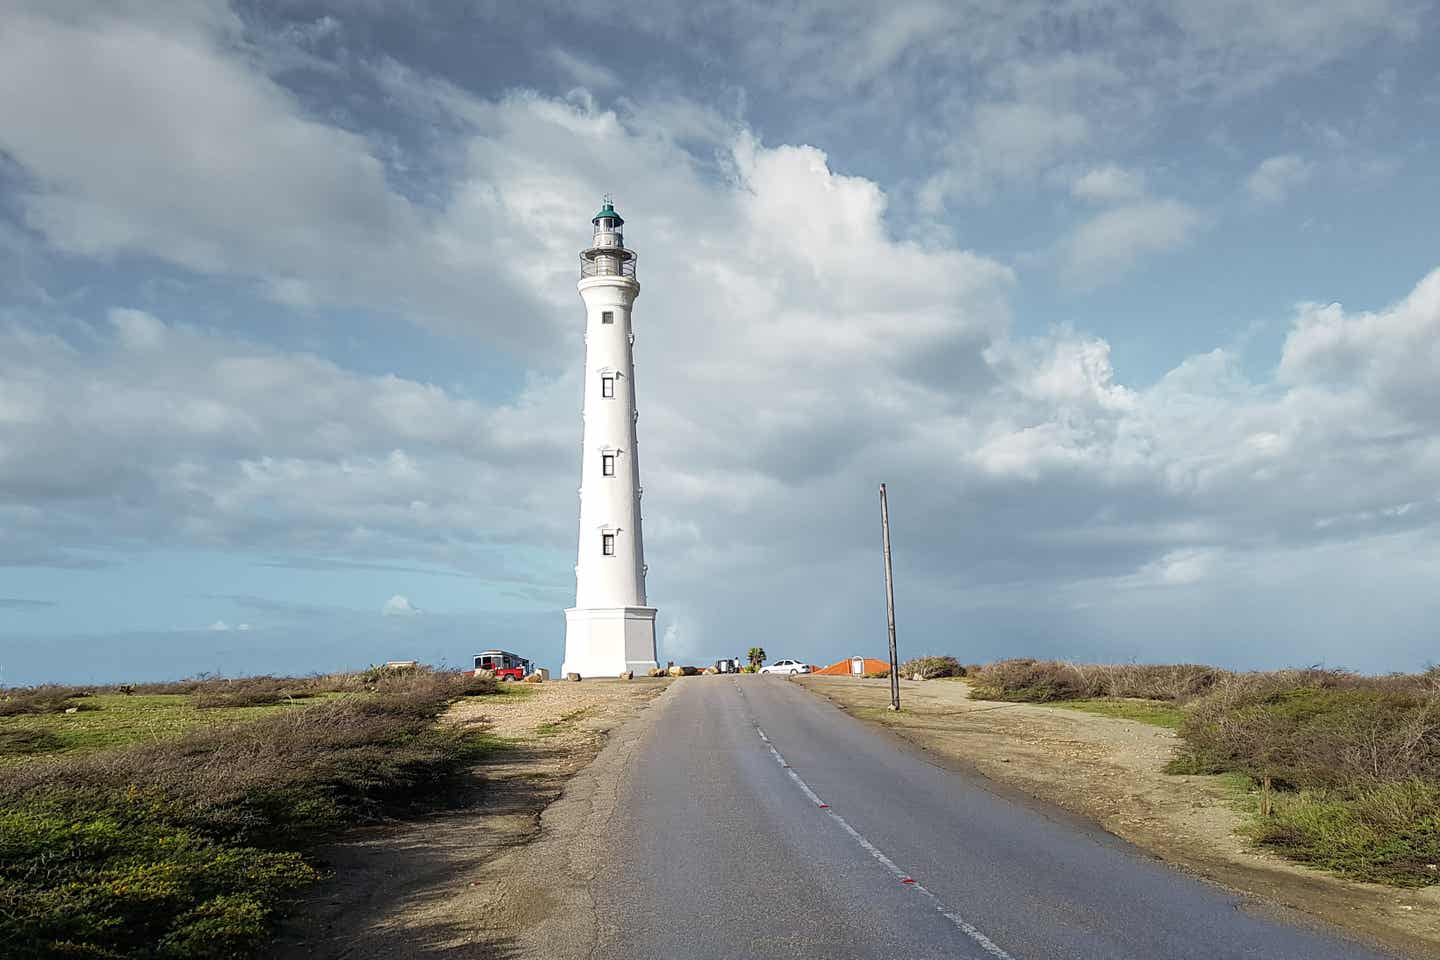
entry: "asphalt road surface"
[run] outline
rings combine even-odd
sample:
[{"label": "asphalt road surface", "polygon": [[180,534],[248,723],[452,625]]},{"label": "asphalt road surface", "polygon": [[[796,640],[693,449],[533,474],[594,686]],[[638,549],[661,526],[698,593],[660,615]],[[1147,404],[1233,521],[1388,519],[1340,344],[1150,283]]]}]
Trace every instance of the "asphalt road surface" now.
[{"label": "asphalt road surface", "polygon": [[974,958],[978,960],[1239,960],[1364,960],[1388,956],[1264,910],[1151,859],[1139,850],[1050,806],[1011,797],[978,776],[946,770],[782,678],[746,676],[685,681],[655,707],[659,712],[625,773],[600,869],[591,882],[598,922],[596,957],[667,960],[714,958]]}]

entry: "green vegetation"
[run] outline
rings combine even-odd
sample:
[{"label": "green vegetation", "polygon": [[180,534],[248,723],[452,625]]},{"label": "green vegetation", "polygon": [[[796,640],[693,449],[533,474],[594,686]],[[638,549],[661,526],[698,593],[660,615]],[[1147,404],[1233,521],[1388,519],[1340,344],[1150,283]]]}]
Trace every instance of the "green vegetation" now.
[{"label": "green vegetation", "polygon": [[1306,790],[1277,793],[1271,816],[1256,818],[1247,829],[1252,839],[1289,857],[1353,879],[1409,887],[1426,886],[1440,881],[1440,782],[1412,779],[1343,790]]},{"label": "green vegetation", "polygon": [[[63,956],[105,958],[230,958],[251,956],[265,940],[276,908],[319,874],[304,856],[315,843],[354,823],[372,822],[445,801],[464,780],[470,767],[499,744],[492,738],[436,725],[435,718],[455,697],[495,692],[494,680],[422,670],[297,681],[309,695],[292,702],[243,707],[200,708],[211,697],[252,702],[272,684],[209,680],[186,692],[72,696],[58,702],[89,702],[90,709],[71,714],[23,711],[0,720],[0,749],[29,758],[9,765],[0,781],[0,955],[16,960]],[[65,728],[82,719],[87,727]]]},{"label": "green vegetation", "polygon": [[1440,670],[1417,676],[1364,677],[1339,671],[1307,670],[1235,675],[1187,707],[1180,733],[1185,747],[1168,768],[1173,772],[1240,772],[1263,786],[1260,807],[1248,830],[1254,841],[1291,857],[1353,878],[1404,886],[1422,886],[1440,882]]},{"label": "green vegetation", "polygon": [[767,656],[766,652],[763,647],[753,646],[747,651],[747,658],[752,669],[758,669],[764,662]]},{"label": "green vegetation", "polygon": [[[97,693],[68,701],[81,709],[76,713],[34,713],[0,718],[0,766],[21,757],[53,752],[82,752],[173,738],[197,727],[232,721],[249,720],[316,702],[312,699],[257,707],[199,708],[190,694],[139,694]],[[27,741],[35,745],[30,749],[24,749]]]},{"label": "green vegetation", "polygon": [[902,678],[913,678],[917,673],[925,680],[961,677],[966,676],[966,669],[956,658],[949,656],[926,656],[907,660],[900,665],[899,673]]},{"label": "green vegetation", "polygon": [[1257,843],[1295,859],[1352,878],[1403,886],[1423,886],[1440,882],[1440,667],[1421,675],[1362,676],[1342,671],[1313,669],[1235,674],[1200,665],[1090,665],[1031,660],[1006,660],[979,669],[972,678],[972,696],[983,699],[1036,702],[1148,722],[1177,729],[1183,745],[1166,770],[1179,774],[1221,774],[1244,781],[1254,802],[1247,834]]},{"label": "green vegetation", "polygon": [[1170,729],[1178,729],[1184,716],[1183,711],[1172,703],[1154,700],[1132,699],[1098,699],[1092,699],[1054,702],[1052,706],[1104,716],[1140,722]]}]

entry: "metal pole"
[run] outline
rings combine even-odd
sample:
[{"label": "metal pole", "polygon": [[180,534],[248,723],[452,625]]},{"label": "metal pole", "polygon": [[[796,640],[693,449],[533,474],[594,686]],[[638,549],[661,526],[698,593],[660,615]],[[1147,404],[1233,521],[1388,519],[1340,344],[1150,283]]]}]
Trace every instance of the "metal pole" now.
[{"label": "metal pole", "polygon": [[891,701],[889,709],[899,711],[900,704],[898,666],[895,621],[893,586],[886,484],[880,483],[880,496],[884,553],[890,669]]}]

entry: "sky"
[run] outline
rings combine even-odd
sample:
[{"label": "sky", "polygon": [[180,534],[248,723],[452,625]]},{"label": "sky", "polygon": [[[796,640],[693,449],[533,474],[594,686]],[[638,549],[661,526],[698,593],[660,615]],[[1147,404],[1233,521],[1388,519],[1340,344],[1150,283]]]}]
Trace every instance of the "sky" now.
[{"label": "sky", "polygon": [[601,194],[612,193],[639,261],[635,351],[649,600],[659,608],[660,661],[703,662],[749,649],[820,663],[885,650],[878,483],[889,485],[899,651],[980,662],[1010,656],[1266,667],[1319,664],[1370,671],[1423,669],[1440,648],[1440,10],[1411,0],[816,2],[445,3],[0,0],[0,685],[333,670],[401,657],[461,666],[479,649],[502,646],[558,669],[577,542],[583,308],[573,284]]}]

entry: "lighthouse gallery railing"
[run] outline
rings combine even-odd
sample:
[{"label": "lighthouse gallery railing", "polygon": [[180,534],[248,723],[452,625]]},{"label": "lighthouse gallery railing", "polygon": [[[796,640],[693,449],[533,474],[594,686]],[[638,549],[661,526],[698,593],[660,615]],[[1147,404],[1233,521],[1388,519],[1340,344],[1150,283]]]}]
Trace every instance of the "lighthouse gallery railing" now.
[{"label": "lighthouse gallery railing", "polygon": [[634,252],[620,248],[609,249],[605,248],[594,248],[580,254],[580,272],[581,278],[604,276],[620,276],[634,278],[636,271],[636,256]]}]

